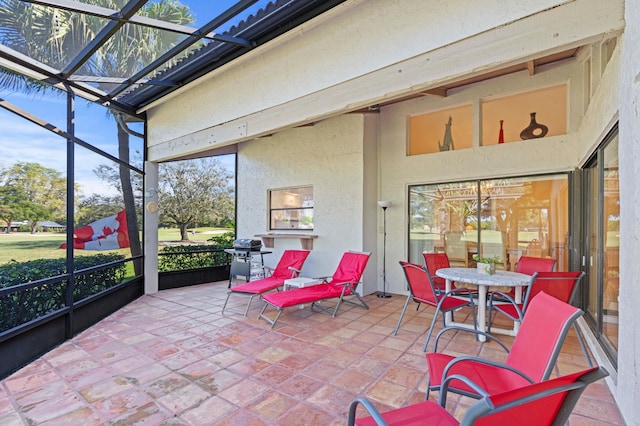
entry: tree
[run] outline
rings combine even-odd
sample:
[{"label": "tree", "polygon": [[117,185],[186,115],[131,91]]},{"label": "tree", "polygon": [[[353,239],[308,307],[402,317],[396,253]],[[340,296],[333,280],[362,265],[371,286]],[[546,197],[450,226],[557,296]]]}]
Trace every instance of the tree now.
[{"label": "tree", "polygon": [[35,233],[38,221],[49,220],[59,215],[64,215],[66,204],[66,180],[59,171],[45,167],[37,163],[19,162],[2,171],[3,189],[4,197],[3,204],[5,211],[12,211],[12,215],[21,214],[20,219],[28,221],[32,233]]},{"label": "tree", "polygon": [[117,214],[123,209],[122,202],[122,198],[118,196],[106,196],[98,194],[91,194],[90,196],[81,198],[76,208],[75,221],[78,226],[85,225],[100,219]]},{"label": "tree", "polygon": [[[63,69],[67,63],[103,29],[105,19],[85,14],[14,0],[0,0],[0,41],[5,45],[57,69]],[[128,78],[146,64],[150,63],[180,41],[182,37],[177,34],[139,25],[128,24],[124,26],[99,49],[81,69],[82,74],[87,75]],[[176,24],[186,24],[194,22],[194,18],[187,7],[174,0],[161,0],[146,5],[136,14]],[[127,214],[132,256],[141,254],[134,194],[131,182],[131,170],[126,166],[121,164],[119,172],[124,203]],[[0,84],[27,92],[43,92],[43,84],[0,68]],[[129,165],[129,132],[118,124],[117,131],[119,159]],[[83,3],[119,10],[126,4],[128,0],[84,0]]]},{"label": "tree", "polygon": [[0,218],[6,225],[6,233],[11,233],[11,223],[22,217],[28,205],[28,201],[23,193],[20,193],[17,188],[5,185],[0,185]]},{"label": "tree", "polygon": [[159,185],[158,192],[160,212],[164,219],[174,223],[180,229],[181,241],[188,241],[187,226],[206,220],[217,221],[227,221],[233,219],[233,210],[228,207],[233,206],[233,190],[229,182],[232,177],[216,158],[191,160],[160,164],[159,172]]}]

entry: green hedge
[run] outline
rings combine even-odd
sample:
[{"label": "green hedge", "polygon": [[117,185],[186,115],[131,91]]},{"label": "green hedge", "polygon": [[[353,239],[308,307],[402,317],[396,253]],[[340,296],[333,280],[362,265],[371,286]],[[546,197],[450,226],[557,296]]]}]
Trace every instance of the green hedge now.
[{"label": "green hedge", "polygon": [[[22,289],[0,296],[0,332],[10,329],[65,307],[65,296],[68,280],[64,278],[56,281],[26,289]],[[43,259],[24,262],[12,261],[0,267],[0,289],[66,274],[66,259],[61,259]],[[73,296],[73,301],[77,302],[121,283],[124,279],[126,271],[126,264],[119,264],[104,267],[90,272],[76,275]],[[124,256],[117,254],[96,254],[98,255],[77,257],[74,262],[76,271],[123,260]]]},{"label": "green hedge", "polygon": [[165,272],[204,268],[208,267],[225,266],[230,264],[230,255],[222,250],[233,247],[234,234],[231,231],[211,238],[212,244],[200,245],[192,245],[170,246],[164,247],[159,251],[158,268],[158,272]]}]

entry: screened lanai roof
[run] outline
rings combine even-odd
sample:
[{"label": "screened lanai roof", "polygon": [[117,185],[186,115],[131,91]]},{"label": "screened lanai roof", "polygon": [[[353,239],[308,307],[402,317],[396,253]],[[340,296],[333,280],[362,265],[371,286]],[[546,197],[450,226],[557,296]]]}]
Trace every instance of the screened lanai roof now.
[{"label": "screened lanai roof", "polygon": [[[0,0],[0,67],[6,71],[0,84],[7,84],[7,76],[18,75],[53,85],[62,90],[71,90],[78,96],[134,116],[147,105],[192,81],[341,3],[346,0],[180,0],[55,0]],[[198,8],[198,26],[194,25],[193,11]]]}]

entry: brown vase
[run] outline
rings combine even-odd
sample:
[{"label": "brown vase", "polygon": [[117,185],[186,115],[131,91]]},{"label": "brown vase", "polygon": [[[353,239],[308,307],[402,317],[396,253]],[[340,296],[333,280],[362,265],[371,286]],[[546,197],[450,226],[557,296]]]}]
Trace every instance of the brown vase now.
[{"label": "brown vase", "polygon": [[536,118],[536,112],[531,112],[530,114],[531,120],[529,126],[522,130],[520,134],[521,139],[525,140],[527,139],[540,138],[545,136],[548,132],[548,127],[542,124],[537,123]]}]

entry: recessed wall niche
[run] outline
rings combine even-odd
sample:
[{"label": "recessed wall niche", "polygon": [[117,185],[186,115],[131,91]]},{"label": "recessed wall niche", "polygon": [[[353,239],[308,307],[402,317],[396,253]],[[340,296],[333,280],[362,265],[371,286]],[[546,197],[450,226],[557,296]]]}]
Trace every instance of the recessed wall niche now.
[{"label": "recessed wall niche", "polygon": [[[566,134],[567,130],[567,101],[566,84],[539,89],[524,93],[489,100],[481,101],[482,126],[481,145],[485,146],[498,144],[501,139],[506,143],[559,135]],[[500,137],[501,119],[502,123],[503,137]],[[532,125],[532,119],[537,125]]]},{"label": "recessed wall niche", "polygon": [[409,117],[408,128],[408,156],[470,148],[472,144],[472,120],[473,106],[469,104],[452,108]]}]

